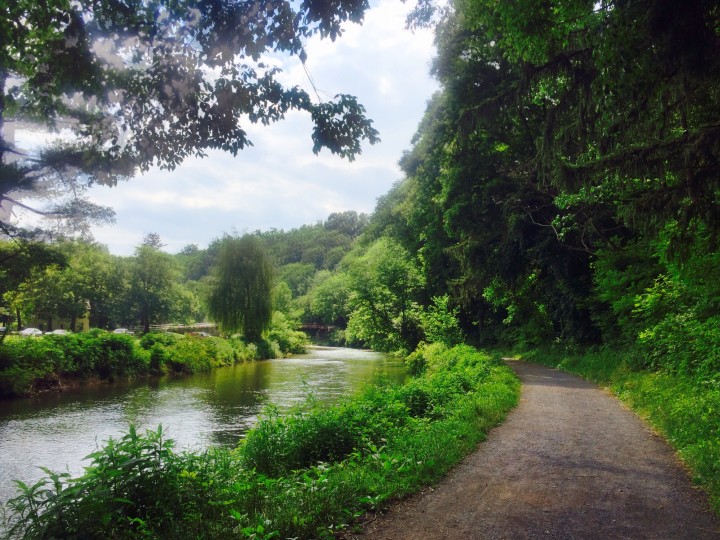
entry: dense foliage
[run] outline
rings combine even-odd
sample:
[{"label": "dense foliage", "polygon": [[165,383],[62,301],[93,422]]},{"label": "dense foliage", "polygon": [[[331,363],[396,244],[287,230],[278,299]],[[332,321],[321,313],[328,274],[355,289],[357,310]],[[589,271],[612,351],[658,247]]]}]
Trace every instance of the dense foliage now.
[{"label": "dense foliage", "polygon": [[[720,376],[719,259],[720,143],[717,102],[720,85],[720,14],[715,3],[700,0],[681,4],[660,0],[621,2],[467,2],[460,0],[442,8],[422,1],[411,23],[435,24],[438,54],[432,69],[442,88],[430,102],[411,149],[400,161],[406,176],[381,199],[355,256],[345,260],[331,282],[346,284],[345,311],[337,310],[338,295],[332,296],[322,280],[311,292],[310,308],[325,320],[348,321],[348,335],[379,348],[412,350],[417,342],[433,334],[426,315],[434,299],[447,297],[446,310],[455,314],[468,339],[485,344],[510,343],[529,347],[551,343],[636,345],[639,353],[638,367],[665,368],[677,373],[696,374],[716,384]],[[393,283],[396,275],[376,253],[391,254],[394,266],[406,265],[403,292]],[[391,330],[382,343],[372,338],[374,326]]]},{"label": "dense foliage", "polygon": [[206,372],[213,368],[231,365],[239,362],[279,357],[292,353],[303,352],[308,340],[305,335],[292,329],[284,320],[271,326],[268,338],[251,343],[238,338],[226,339],[215,337],[166,333],[148,333],[139,338],[125,334],[116,334],[97,329],[75,334],[27,337],[9,336],[0,348],[0,397],[29,395],[44,390],[61,389],[66,386],[81,383],[89,378],[111,381],[120,378],[153,375]]},{"label": "dense foliage", "polygon": [[217,538],[331,538],[365,513],[395,497],[402,496],[438,478],[478,443],[518,400],[518,381],[500,361],[466,346],[449,349],[440,345],[421,350],[427,367],[425,374],[399,386],[369,387],[359,395],[330,407],[311,402],[286,417],[279,417],[271,410],[236,450],[213,449],[203,453],[175,452],[171,441],[165,439],[162,428],[140,436],[133,428],[120,440],[111,440],[88,457],[91,461],[83,476],[71,480],[67,474],[49,473],[48,477],[31,486],[19,484],[18,496],[10,502],[12,534],[28,538],[82,536],[87,538],[188,537]]}]

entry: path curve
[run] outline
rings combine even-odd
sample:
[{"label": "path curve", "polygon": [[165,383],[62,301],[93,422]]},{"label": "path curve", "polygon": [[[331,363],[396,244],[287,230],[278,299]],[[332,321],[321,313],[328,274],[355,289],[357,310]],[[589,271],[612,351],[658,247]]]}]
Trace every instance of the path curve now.
[{"label": "path curve", "polygon": [[367,526],[355,538],[381,540],[502,539],[542,538],[575,539],[720,539],[720,521],[710,512],[706,496],[691,484],[687,473],[669,446],[618,400],[593,385],[567,373],[510,359],[508,363],[524,383],[520,404],[474,453],[462,462],[437,486],[399,503]]}]

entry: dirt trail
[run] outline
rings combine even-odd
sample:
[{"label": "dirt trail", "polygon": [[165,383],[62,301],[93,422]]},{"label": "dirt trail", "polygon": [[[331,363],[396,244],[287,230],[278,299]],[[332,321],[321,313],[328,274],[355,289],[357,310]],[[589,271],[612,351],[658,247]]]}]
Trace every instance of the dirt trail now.
[{"label": "dirt trail", "polygon": [[494,430],[478,450],[459,465],[438,486],[400,503],[365,527],[364,532],[356,537],[383,540],[539,538],[586,539],[590,538],[720,539],[720,521],[711,514],[704,494],[692,486],[687,474],[673,452],[663,440],[651,432],[637,416],[612,397],[591,384],[563,372],[515,361],[508,361],[524,383],[521,401],[504,424]]}]

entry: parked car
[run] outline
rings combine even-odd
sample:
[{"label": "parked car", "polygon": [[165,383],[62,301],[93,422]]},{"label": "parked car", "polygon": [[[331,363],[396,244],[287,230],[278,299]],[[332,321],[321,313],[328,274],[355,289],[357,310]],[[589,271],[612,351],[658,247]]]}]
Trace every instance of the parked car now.
[{"label": "parked car", "polygon": [[113,329],[113,333],[118,334],[127,334],[131,335],[134,333],[133,332],[126,328],[118,328],[114,330]]},{"label": "parked car", "polygon": [[50,331],[46,332],[46,334],[55,335],[66,335],[71,333],[67,330],[63,329],[57,329]]},{"label": "parked car", "polygon": [[43,332],[39,329],[30,327],[22,330],[20,333],[21,336],[42,336]]}]

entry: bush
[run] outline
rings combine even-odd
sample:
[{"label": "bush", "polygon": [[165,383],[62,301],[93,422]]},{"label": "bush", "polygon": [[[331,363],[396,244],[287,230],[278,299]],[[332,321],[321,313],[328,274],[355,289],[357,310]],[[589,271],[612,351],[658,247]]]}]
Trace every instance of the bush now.
[{"label": "bush", "polygon": [[424,342],[421,342],[413,353],[407,356],[404,362],[409,374],[416,377],[421,375],[427,370],[427,362],[424,355],[425,350],[427,346]]},{"label": "bush", "polygon": [[432,297],[432,303],[421,315],[422,327],[426,337],[432,343],[441,343],[449,347],[457,345],[464,342],[464,337],[458,319],[459,308],[455,307],[451,309],[449,305],[450,300],[448,295]]},{"label": "bush", "polygon": [[57,378],[57,373],[62,372],[65,361],[65,356],[63,351],[56,341],[40,338],[13,337],[6,338],[0,349],[0,364],[3,368],[0,372],[0,396],[17,396],[30,394],[40,387]]},{"label": "bush", "polygon": [[17,366],[12,366],[0,371],[0,397],[11,396],[23,396],[31,394],[34,390],[37,377],[36,372]]},{"label": "bush", "polygon": [[135,353],[135,338],[129,335],[103,332],[91,339],[93,346],[98,348],[97,352],[98,356],[95,367],[98,374],[102,379],[113,380],[119,376],[132,375],[146,373],[148,367],[143,356]]},{"label": "bush", "polygon": [[143,335],[140,339],[140,345],[143,349],[148,350],[152,349],[157,344],[167,347],[172,346],[185,337],[181,334],[166,332],[150,332]]},{"label": "bush", "polygon": [[296,411],[284,417],[279,417],[273,408],[266,418],[262,419],[248,435],[241,445],[241,456],[246,467],[271,477],[277,477],[294,470],[309,467],[319,462],[339,461],[352,452],[360,442],[353,432],[353,426],[347,423],[338,409],[321,407],[306,413]]},{"label": "bush", "polygon": [[290,321],[287,316],[279,312],[274,312],[270,328],[267,333],[266,339],[277,344],[281,354],[299,354],[304,353],[309,342],[307,335],[303,332],[294,329],[294,325]]},{"label": "bush", "polygon": [[227,340],[233,351],[234,357],[236,362],[251,361],[259,359],[256,344],[247,344],[236,336]]},{"label": "bush", "polygon": [[167,349],[168,354],[166,364],[170,370],[178,373],[182,372],[187,373],[205,372],[210,370],[213,366],[213,358],[210,353],[209,347],[205,343],[203,339],[189,336],[177,341],[173,346]]},{"label": "bush", "polygon": [[720,316],[712,316],[701,322],[692,312],[689,313],[668,315],[659,323],[641,332],[638,341],[647,359],[647,366],[657,369],[662,368],[668,371],[702,378],[706,380],[720,381]]},{"label": "bush", "polygon": [[155,343],[150,349],[150,355],[149,366],[152,373],[157,374],[162,374],[167,373],[171,358],[169,351],[166,347],[159,343]]}]

